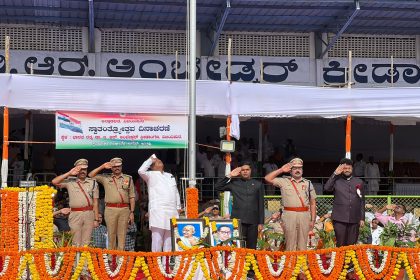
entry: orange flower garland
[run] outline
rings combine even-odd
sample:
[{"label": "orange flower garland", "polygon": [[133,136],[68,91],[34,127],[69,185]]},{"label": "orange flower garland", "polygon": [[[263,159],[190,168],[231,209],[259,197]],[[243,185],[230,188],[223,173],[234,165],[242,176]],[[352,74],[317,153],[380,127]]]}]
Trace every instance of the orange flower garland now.
[{"label": "orange flower garland", "polygon": [[198,218],[198,204],[199,198],[198,193],[198,189],[194,187],[190,187],[186,189],[186,205],[187,213],[186,211],[187,218],[192,219]]},{"label": "orange flower garland", "polygon": [[[2,202],[2,207],[0,223],[1,232],[0,239],[0,248],[10,251],[16,251],[25,249],[26,239],[30,238],[31,248],[39,249],[52,247],[53,231],[52,198],[57,190],[45,185],[44,186],[32,187],[28,189],[22,188],[10,187],[0,190],[0,194]],[[27,206],[27,202],[23,192],[27,191],[34,194],[35,202],[28,210],[29,212],[30,236],[26,236],[26,232],[22,227],[26,219],[25,215]],[[33,213],[29,210],[35,211]]]},{"label": "orange flower garland", "polygon": [[394,264],[395,266],[396,259],[396,258],[391,256],[392,252],[391,254],[390,252],[386,260],[384,268],[381,273],[378,274],[373,271],[372,270],[369,264],[368,256],[367,255],[364,251],[365,250],[357,250],[357,254],[360,265],[363,271],[369,279],[382,279],[387,276],[387,274],[388,270],[386,268],[390,267],[390,262],[392,266],[392,261],[395,261]]},{"label": "orange flower garland", "polygon": [[414,275],[416,279],[420,279],[420,259],[419,253],[413,252],[407,252],[409,262],[411,265],[413,269]]},{"label": "orange flower garland", "polygon": [[[182,252],[162,252],[158,253],[142,252],[137,253],[95,249],[86,247],[80,248],[71,247],[54,249],[40,249],[21,252],[1,252],[0,257],[10,256],[9,263],[6,271],[0,271],[0,279],[15,279],[24,273],[27,263],[34,279],[57,280],[67,280],[75,277],[74,268],[78,267],[77,274],[79,274],[83,263],[87,263],[90,274],[94,279],[109,279],[116,280],[129,279],[134,280],[140,268],[148,280],[166,279],[160,270],[157,258],[164,256],[177,256],[180,260],[179,268],[173,280],[189,279],[194,275],[194,271],[200,266],[206,279],[224,279],[228,277],[220,272],[217,256],[221,251],[230,252],[235,252],[236,255],[232,273],[228,279],[242,279],[251,267],[255,270],[258,279],[284,279],[288,280],[297,276],[301,270],[308,279],[345,279],[350,263],[354,263],[355,271],[361,279],[395,279],[401,270],[405,270],[410,279],[420,279],[419,262],[420,248],[399,248],[364,245],[312,251],[286,252],[271,252],[259,251],[242,248],[219,247],[195,249]],[[371,250],[375,249],[387,252],[388,256],[381,273],[374,273],[370,268],[366,250]],[[123,256],[125,261],[118,275],[110,278],[105,269],[102,256],[104,254]],[[326,254],[336,252],[334,267],[329,275],[325,275],[320,271],[315,254]],[[285,255],[284,269],[276,278],[271,274],[265,256],[278,260]],[[63,254],[62,263],[54,275],[50,275],[52,268],[47,269],[48,259],[44,258],[44,254]],[[76,253],[81,253],[80,263],[75,263]]]},{"label": "orange flower garland", "polygon": [[[315,254],[317,254],[317,252],[315,252],[308,254],[308,259],[310,264],[309,269],[314,279],[338,279],[339,276],[341,272],[341,270],[344,264],[345,255],[345,251],[339,251],[338,253],[337,251],[335,258],[334,267],[329,275],[325,275],[320,271]],[[321,254],[323,253],[318,253]]]},{"label": "orange flower garland", "polygon": [[10,191],[11,188],[8,188],[0,190],[1,200],[1,218],[0,222],[1,234],[0,247],[2,250],[13,251],[19,251],[18,243],[19,245],[19,228],[18,224],[19,218],[19,203],[19,193],[15,191]]}]

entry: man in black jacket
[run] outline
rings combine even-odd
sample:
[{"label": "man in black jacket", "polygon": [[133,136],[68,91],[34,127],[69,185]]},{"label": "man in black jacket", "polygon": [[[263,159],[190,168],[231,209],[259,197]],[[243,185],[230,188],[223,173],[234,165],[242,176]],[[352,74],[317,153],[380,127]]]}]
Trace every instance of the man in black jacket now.
[{"label": "man in black jacket", "polygon": [[324,191],[332,191],[334,196],[332,215],[333,224],[336,238],[336,243],[337,247],[356,244],[359,233],[359,227],[364,225],[365,217],[365,203],[363,183],[361,179],[352,176],[352,160],[345,158],[340,161],[340,164],[326,183],[324,187]]},{"label": "man in black jacket", "polygon": [[[230,191],[233,196],[233,203],[231,217],[239,219],[241,220],[242,235],[246,243],[246,247],[252,249],[256,249],[256,247],[258,232],[262,230],[264,222],[264,188],[261,182],[251,178],[251,167],[250,163],[244,163],[243,165],[235,169],[228,175],[215,185],[215,191]],[[240,178],[233,178],[238,176]]]}]

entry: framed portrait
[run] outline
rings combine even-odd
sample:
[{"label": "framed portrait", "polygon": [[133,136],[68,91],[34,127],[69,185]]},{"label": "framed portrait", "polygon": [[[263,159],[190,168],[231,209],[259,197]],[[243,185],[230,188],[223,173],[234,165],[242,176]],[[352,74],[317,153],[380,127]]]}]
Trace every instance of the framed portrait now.
[{"label": "framed portrait", "polygon": [[177,219],[173,218],[171,221],[171,229],[172,251],[182,251],[190,249],[199,247],[202,242],[207,240],[208,236],[208,228],[205,227],[204,220],[200,219]]},{"label": "framed portrait", "polygon": [[218,220],[210,220],[210,227],[211,228],[210,235],[210,246],[231,246],[239,248],[244,247],[242,240],[240,224],[239,220],[235,219],[228,220],[224,219]]}]

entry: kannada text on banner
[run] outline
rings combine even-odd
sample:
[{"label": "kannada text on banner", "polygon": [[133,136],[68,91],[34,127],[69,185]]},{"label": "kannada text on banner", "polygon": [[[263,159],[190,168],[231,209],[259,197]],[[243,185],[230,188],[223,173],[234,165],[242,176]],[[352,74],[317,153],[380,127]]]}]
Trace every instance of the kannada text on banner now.
[{"label": "kannada text on banner", "polygon": [[188,135],[187,116],[152,115],[130,114],[104,113],[57,112],[56,113],[56,149],[157,149],[186,148]]}]

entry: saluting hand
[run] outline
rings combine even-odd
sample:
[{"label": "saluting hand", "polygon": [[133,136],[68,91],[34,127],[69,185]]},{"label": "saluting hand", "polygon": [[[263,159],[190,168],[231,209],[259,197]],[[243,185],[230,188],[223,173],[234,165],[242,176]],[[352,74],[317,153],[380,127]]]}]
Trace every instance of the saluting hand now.
[{"label": "saluting hand", "polygon": [[235,177],[239,176],[242,169],[242,167],[238,167],[236,168],[230,172],[230,177]]},{"label": "saluting hand", "polygon": [[336,169],[334,172],[334,174],[338,175],[342,174],[342,173],[344,169],[344,164],[340,164]]},{"label": "saluting hand", "polygon": [[281,168],[281,172],[284,173],[289,173],[291,169],[292,165],[289,163],[284,164]]},{"label": "saluting hand", "polygon": [[107,162],[102,165],[103,167],[103,168],[107,169],[111,169],[112,165],[110,162]]},{"label": "saluting hand", "polygon": [[71,176],[75,176],[79,174],[81,168],[79,167],[81,166],[77,166],[73,168],[69,171],[69,173]]}]

